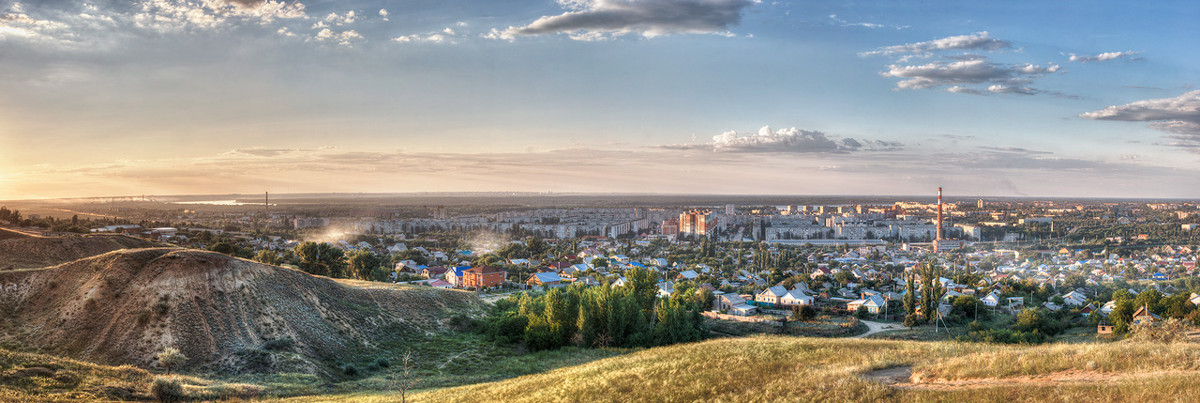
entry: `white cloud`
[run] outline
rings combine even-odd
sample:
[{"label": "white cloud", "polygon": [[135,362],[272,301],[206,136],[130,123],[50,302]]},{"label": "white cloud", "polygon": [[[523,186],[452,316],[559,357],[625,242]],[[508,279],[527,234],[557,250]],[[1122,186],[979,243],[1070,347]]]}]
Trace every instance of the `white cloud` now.
[{"label": "white cloud", "polygon": [[1138,101],[1123,105],[1113,105],[1100,110],[1082,113],[1079,117],[1095,120],[1130,121],[1149,122],[1148,127],[1161,131],[1173,134],[1170,138],[1176,140],[1172,145],[1191,149],[1196,152],[1200,152],[1200,90],[1196,90],[1185,93],[1173,98],[1152,99]]},{"label": "white cloud", "polygon": [[340,26],[351,24],[357,21],[357,16],[354,10],[350,10],[345,13],[340,15],[333,11],[324,18],[324,22],[335,25]]},{"label": "white cloud", "polygon": [[1102,53],[1092,56],[1080,56],[1073,53],[1069,55],[1069,61],[1082,63],[1108,61],[1115,60],[1141,60],[1141,58],[1136,56],[1141,52],[1129,51],[1125,51],[1121,52],[1108,52]]},{"label": "white cloud", "polygon": [[350,46],[355,41],[363,38],[357,31],[353,30],[342,31],[340,32],[334,31],[328,28],[325,28],[318,32],[315,37],[318,41],[324,41],[335,42],[340,45],[345,46]]},{"label": "white cloud", "polygon": [[278,19],[298,19],[307,18],[305,4],[298,2],[286,2],[275,0],[203,0],[196,2],[181,0],[147,0],[139,3],[140,12],[134,14],[134,23],[140,28],[163,32],[170,32],[191,29],[211,29],[224,24],[231,19],[254,21],[263,24],[271,23]]},{"label": "white cloud", "polygon": [[458,37],[456,31],[451,28],[447,27],[442,30],[437,32],[431,32],[424,34],[411,34],[392,38],[392,41],[400,43],[423,43],[446,44],[457,44],[456,38]]},{"label": "white cloud", "polygon": [[928,57],[935,51],[958,50],[975,50],[994,51],[1012,48],[1012,44],[1007,41],[991,38],[987,31],[972,34],[947,37],[929,41],[884,47],[871,51],[859,53],[861,56],[882,55],[914,55]]},{"label": "white cloud", "polygon": [[572,39],[586,41],[608,39],[633,34],[649,38],[675,34],[727,34],[729,27],[740,24],[742,11],[754,4],[758,4],[758,0],[559,0],[558,3],[568,11],[562,14],[542,17],[523,27],[510,27],[504,30],[494,30],[483,37],[510,40],[521,35],[565,34]]},{"label": "white cloud", "polygon": [[389,14],[388,10],[384,9],[380,9],[378,13],[382,18],[383,21],[389,21]]},{"label": "white cloud", "polygon": [[950,86],[949,92],[964,93],[979,95],[980,91],[963,86],[971,84],[989,84],[988,91],[999,93],[1012,93],[1031,94],[1037,92],[1026,86],[1034,78],[1060,71],[1060,66],[1052,64],[1045,67],[1030,64],[1016,65],[1007,65],[990,62],[985,59],[974,59],[953,62],[938,61],[920,65],[890,65],[881,75],[885,77],[903,78],[897,84],[896,89],[927,89]]},{"label": "white cloud", "polygon": [[[1043,93],[1055,96],[1070,97],[1070,95],[1036,89],[1030,86],[1035,79],[1059,72],[1062,67],[1052,63],[1042,67],[1031,63],[1007,64],[992,62],[987,56],[976,53],[963,53],[957,51],[995,51],[1013,48],[1011,42],[993,38],[985,31],[973,34],[946,37],[929,41],[884,47],[872,51],[860,53],[860,56],[882,55],[897,56],[897,63],[888,65],[886,70],[880,73],[883,77],[899,78],[895,90],[912,89],[942,89],[947,92],[972,95],[1001,94],[1013,94],[1030,95]],[[942,59],[922,64],[906,64],[915,58],[927,58],[935,56]]]},{"label": "white cloud", "polygon": [[835,25],[843,27],[858,27],[874,29],[889,28],[899,30],[910,28],[910,25],[891,25],[863,22],[853,23],[840,18],[835,14],[830,14],[829,18]]},{"label": "white cloud", "polygon": [[794,127],[775,130],[768,126],[764,126],[755,133],[740,133],[736,131],[728,131],[712,137],[712,142],[699,145],[673,145],[661,147],[668,149],[695,150],[710,150],[716,152],[755,153],[842,153],[854,151],[890,151],[900,149],[901,143],[873,140],[864,140],[831,136],[819,131],[798,129]]}]

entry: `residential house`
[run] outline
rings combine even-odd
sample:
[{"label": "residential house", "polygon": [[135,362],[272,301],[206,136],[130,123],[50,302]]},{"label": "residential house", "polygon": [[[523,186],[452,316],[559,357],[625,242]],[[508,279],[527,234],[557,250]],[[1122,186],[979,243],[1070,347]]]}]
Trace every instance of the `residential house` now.
[{"label": "residential house", "polygon": [[658,283],[658,296],[662,298],[669,298],[674,291],[674,283],[667,281],[662,281]]},{"label": "residential house", "polygon": [[754,298],[757,302],[775,305],[781,305],[780,299],[787,294],[786,288],[781,285],[770,287],[758,293]]},{"label": "residential house", "polygon": [[447,272],[447,268],[441,266],[425,267],[420,273],[429,279],[435,279],[440,278]]},{"label": "residential house", "polygon": [[723,293],[715,295],[713,309],[717,311],[726,311],[735,315],[747,316],[752,315],[757,312],[757,308],[748,304],[741,296],[734,293]]},{"label": "residential house", "polygon": [[463,271],[462,288],[468,288],[479,289],[479,288],[500,286],[506,283],[507,272],[503,269],[487,266],[482,266],[468,269]]},{"label": "residential house", "polygon": [[1153,323],[1161,320],[1161,317],[1149,311],[1145,305],[1137,309],[1132,316],[1133,320],[1132,324],[1149,323]]},{"label": "residential house", "polygon": [[797,288],[787,292],[784,296],[780,298],[780,305],[788,306],[812,305],[815,301],[814,297],[807,295],[797,287]]},{"label": "residential house", "polygon": [[528,285],[536,287],[557,287],[563,285],[562,278],[555,272],[541,272],[532,274],[526,282]]},{"label": "residential house", "polygon": [[444,274],[444,280],[456,287],[463,287],[463,282],[464,272],[470,268],[470,266],[461,266],[452,268],[446,270]]},{"label": "residential house", "polygon": [[865,307],[870,314],[880,314],[886,307],[886,302],[880,297],[875,294],[864,299],[855,300],[847,303],[847,309],[853,312],[858,310],[859,307]]}]

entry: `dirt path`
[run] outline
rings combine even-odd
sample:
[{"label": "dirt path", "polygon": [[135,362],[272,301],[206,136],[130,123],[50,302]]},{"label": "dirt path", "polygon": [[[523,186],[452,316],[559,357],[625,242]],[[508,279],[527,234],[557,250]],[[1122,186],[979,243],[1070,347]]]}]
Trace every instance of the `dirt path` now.
[{"label": "dirt path", "polygon": [[853,338],[863,338],[873,334],[879,333],[884,331],[893,330],[899,328],[898,325],[887,324],[876,322],[864,320],[860,320],[860,322],[868,326],[868,331],[862,334],[855,336],[850,337]]},{"label": "dirt path", "polygon": [[862,378],[900,388],[922,390],[961,390],[1000,387],[1025,386],[1049,386],[1073,384],[1092,384],[1100,382],[1112,382],[1141,380],[1169,375],[1178,376],[1193,376],[1200,377],[1200,371],[1158,371],[1134,373],[1107,373],[1091,371],[1077,370],[1058,372],[1040,375],[999,378],[980,378],[947,380],[939,379],[923,380],[920,373],[913,375],[911,366],[904,366],[880,369],[862,374]]}]

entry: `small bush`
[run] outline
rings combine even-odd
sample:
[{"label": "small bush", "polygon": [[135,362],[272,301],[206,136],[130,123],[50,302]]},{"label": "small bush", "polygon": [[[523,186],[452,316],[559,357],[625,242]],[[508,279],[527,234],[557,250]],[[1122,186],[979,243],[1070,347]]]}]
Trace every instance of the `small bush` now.
[{"label": "small bush", "polygon": [[350,376],[356,376],[359,374],[359,370],[352,364],[346,364],[342,369],[342,371],[345,375]]},{"label": "small bush", "polygon": [[390,367],[390,363],[387,359],[383,358],[379,358],[373,363],[376,365],[383,368],[387,368]]},{"label": "small bush", "polygon": [[165,316],[169,313],[170,307],[168,303],[163,300],[159,300],[155,305],[155,309],[157,313],[161,316]]},{"label": "small bush", "polygon": [[367,371],[371,372],[375,372],[380,370],[381,368],[375,363],[373,362],[366,367]]},{"label": "small bush", "polygon": [[290,337],[285,337],[280,339],[270,340],[264,343],[263,349],[270,351],[280,351],[291,350],[295,343],[294,339]]},{"label": "small bush", "polygon": [[138,314],[138,315],[136,320],[138,325],[141,326],[146,324],[150,318],[151,314],[149,311],[143,311]]},{"label": "small bush", "polygon": [[1176,318],[1171,318],[1159,323],[1143,322],[1132,326],[1131,333],[1131,339],[1138,341],[1162,343],[1167,343],[1187,341],[1186,333],[1188,328],[1184,321]]},{"label": "small bush", "polygon": [[165,377],[155,377],[151,384],[150,391],[151,395],[161,402],[178,402],[184,400],[186,396],[184,394],[182,385],[178,379]]}]

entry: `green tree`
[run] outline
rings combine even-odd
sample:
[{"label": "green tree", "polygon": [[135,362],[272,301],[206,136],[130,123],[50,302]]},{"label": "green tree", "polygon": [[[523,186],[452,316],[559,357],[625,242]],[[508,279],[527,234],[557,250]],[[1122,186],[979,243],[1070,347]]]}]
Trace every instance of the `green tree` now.
[{"label": "green tree", "polygon": [[1114,327],[1114,333],[1119,334],[1124,334],[1128,332],[1132,323],[1132,316],[1135,310],[1134,302],[1128,299],[1121,299],[1117,301],[1113,310],[1109,315],[1109,320]]},{"label": "green tree", "polygon": [[382,260],[376,255],[368,250],[361,249],[354,251],[349,255],[347,277],[357,279],[364,280],[383,281],[387,279],[387,271],[381,267]]},{"label": "green tree", "polygon": [[915,284],[915,273],[910,273],[905,276],[906,286],[906,291],[903,297],[903,303],[906,314],[904,326],[909,327],[918,326],[919,322],[916,310],[917,302],[917,293],[918,291]]},{"label": "green tree", "polygon": [[253,260],[259,262],[266,264],[273,265],[279,265],[283,260],[277,252],[270,250],[264,249],[260,250],[254,255]]},{"label": "green tree", "polygon": [[236,250],[236,247],[230,243],[222,241],[223,242],[218,242],[210,246],[209,249],[211,251],[228,255],[233,255]]},{"label": "green tree", "polygon": [[932,263],[925,263],[921,270],[921,314],[925,321],[935,320],[936,310],[941,298],[946,292],[939,280],[942,274],[941,267]]},{"label": "green tree", "polygon": [[187,359],[186,355],[185,355],[177,349],[173,347],[168,347],[159,353],[156,357],[160,365],[166,369],[167,374],[170,374],[171,370],[184,363]]},{"label": "green tree", "polygon": [[337,278],[344,278],[346,265],[344,251],[328,243],[318,243],[307,241],[296,246],[292,251],[298,260],[297,265],[303,270],[311,274]]}]

